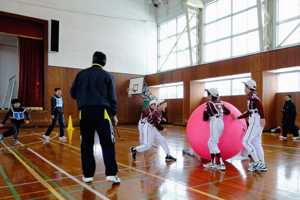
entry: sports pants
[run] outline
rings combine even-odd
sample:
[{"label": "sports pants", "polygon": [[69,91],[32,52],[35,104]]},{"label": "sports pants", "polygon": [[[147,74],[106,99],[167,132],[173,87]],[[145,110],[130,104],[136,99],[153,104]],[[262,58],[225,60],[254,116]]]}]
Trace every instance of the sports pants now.
[{"label": "sports pants", "polygon": [[254,113],[249,116],[249,121],[248,119],[249,125],[246,134],[243,139],[243,142],[242,142],[245,148],[248,152],[249,155],[250,153],[251,152],[255,151],[257,155],[259,160],[264,160],[264,154],[262,146],[262,139],[261,141],[262,132],[263,128],[260,125],[260,116],[258,113]]},{"label": "sports pants", "polygon": [[14,140],[17,140],[18,136],[19,129],[21,125],[22,123],[23,125],[23,122],[15,121],[11,121],[12,125],[12,128],[9,130],[3,133],[3,137],[7,137],[13,135],[14,135]]},{"label": "sports pants", "polygon": [[210,151],[210,154],[216,154],[220,153],[220,151],[218,147],[219,139],[221,137],[224,127],[224,123],[222,118],[216,118],[215,116],[210,119],[210,137],[208,142],[208,146]]},{"label": "sports pants", "polygon": [[139,120],[138,126],[139,132],[139,137],[140,145],[144,144],[143,143],[144,137],[144,131],[143,131],[145,123],[147,123],[143,120]]},{"label": "sports pants", "polygon": [[45,134],[47,136],[49,136],[55,127],[56,127],[57,121],[59,121],[60,127],[60,137],[64,136],[65,128],[65,124],[64,120],[63,113],[56,113],[58,114],[54,115],[54,119],[52,119],[52,123],[48,129]]},{"label": "sports pants", "polygon": [[117,164],[115,158],[115,146],[114,148],[115,139],[113,129],[111,124],[110,115],[109,109],[105,109],[104,107],[85,107],[81,109],[81,113],[80,128],[82,140],[81,141],[81,155],[83,174],[86,177],[93,177],[94,175],[96,166],[95,161],[93,149],[94,143],[94,136],[96,130],[100,140],[101,149],[102,147],[103,158],[105,166],[105,172],[106,176],[111,176],[116,175],[118,171]]},{"label": "sports pants", "polygon": [[151,148],[154,141],[157,141],[159,145],[161,145],[167,155],[171,154],[170,153],[170,151],[166,141],[164,137],[157,131],[155,126],[146,122],[143,129],[144,135],[143,144],[135,148],[137,152],[143,152]]}]

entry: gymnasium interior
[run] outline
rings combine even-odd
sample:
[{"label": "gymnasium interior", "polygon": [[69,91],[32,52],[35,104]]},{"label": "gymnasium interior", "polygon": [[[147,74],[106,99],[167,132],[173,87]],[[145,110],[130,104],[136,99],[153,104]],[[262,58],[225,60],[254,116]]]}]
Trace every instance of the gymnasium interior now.
[{"label": "gymnasium interior", "polygon": [[[136,200],[157,199],[161,200],[232,199],[300,199],[300,150],[299,139],[294,140],[291,133],[285,140],[280,140],[281,133],[274,130],[282,125],[282,109],[285,102],[285,95],[290,94],[298,112],[300,107],[300,0],[89,0],[85,1],[73,0],[0,0],[0,117],[1,121],[11,107],[11,99],[18,98],[25,109],[31,113],[30,123],[21,125],[18,137],[19,145],[14,145],[13,137],[7,137],[0,145],[0,200],[21,199],[78,199],[91,200],[95,199]],[[209,161],[198,155],[183,154],[182,150],[191,147],[187,133],[189,119],[197,108],[208,101],[205,90],[213,87],[218,88],[221,100],[230,103],[242,113],[247,111],[247,96],[244,91],[244,84],[249,78],[256,81],[258,93],[264,109],[266,125],[261,136],[268,172],[248,172],[250,159],[242,157],[240,153],[225,161],[226,170],[207,169],[202,166]],[[80,143],[80,114],[76,101],[70,96],[70,89],[78,72],[92,66],[92,57],[95,51],[100,51],[107,55],[107,63],[104,69],[114,77],[118,106],[118,125],[114,128],[116,156],[121,184],[106,183],[102,152],[99,141],[95,135],[94,153],[96,161],[96,171],[93,183],[83,183],[82,178]],[[168,100],[166,110],[162,115],[167,121],[161,125],[170,131],[164,136],[172,154],[178,161],[170,162],[165,161],[165,153],[160,146],[138,154],[136,160],[131,158],[130,148],[140,145],[138,125],[143,108],[147,107],[152,98]],[[63,142],[59,141],[59,123],[50,136],[50,142],[45,142],[43,135],[52,122],[50,109],[54,88],[61,88],[64,105],[65,135],[68,139]],[[0,130],[0,135],[11,128],[10,118]],[[129,83],[134,80],[142,80],[137,87]],[[294,123],[300,128],[299,115]]]}]

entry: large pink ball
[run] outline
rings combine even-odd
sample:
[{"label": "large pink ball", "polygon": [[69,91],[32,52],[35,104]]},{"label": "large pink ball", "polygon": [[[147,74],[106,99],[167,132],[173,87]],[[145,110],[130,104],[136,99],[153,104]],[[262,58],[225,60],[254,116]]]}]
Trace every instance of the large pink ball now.
[{"label": "large pink ball", "polygon": [[[218,147],[219,147],[222,159],[225,160],[231,158],[239,153],[243,149],[242,141],[247,129],[246,123],[244,119],[234,120],[231,115],[227,115],[223,115],[224,126],[224,130],[219,140]],[[205,159],[209,160],[211,159],[209,149],[207,144],[210,136],[209,120],[204,122],[203,117],[203,112],[205,108],[206,103],[199,106],[192,114],[188,122],[187,127],[187,137],[190,144],[194,151],[201,157]],[[237,108],[231,104],[224,101],[221,102],[226,105],[229,110],[235,115],[240,116],[241,112]]]}]

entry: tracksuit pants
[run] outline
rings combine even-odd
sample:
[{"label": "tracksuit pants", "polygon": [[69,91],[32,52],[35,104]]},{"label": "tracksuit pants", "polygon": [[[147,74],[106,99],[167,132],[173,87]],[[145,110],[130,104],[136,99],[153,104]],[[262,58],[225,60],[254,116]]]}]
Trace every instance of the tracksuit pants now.
[{"label": "tracksuit pants", "polygon": [[65,128],[65,124],[64,120],[63,113],[59,113],[55,115],[54,114],[54,119],[52,119],[52,123],[48,129],[45,134],[47,136],[49,136],[53,130],[56,126],[57,122],[58,121],[60,125],[60,137],[64,136]]},{"label": "tracksuit pants", "polygon": [[114,145],[115,143],[115,139],[110,117],[110,110],[103,107],[85,107],[81,109],[81,118],[80,122],[81,140],[81,155],[83,174],[86,178],[94,176],[96,166],[93,149],[94,143],[94,135],[96,130],[99,137],[102,150],[105,167],[105,172],[106,176],[111,176],[116,175],[118,171],[117,164],[115,158],[115,149]]},{"label": "tracksuit pants", "polygon": [[18,136],[19,129],[20,127],[24,122],[19,121],[13,120],[15,121],[11,121],[12,125],[12,128],[9,130],[3,133],[3,137],[7,137],[13,135],[14,135],[14,139],[17,140]]}]

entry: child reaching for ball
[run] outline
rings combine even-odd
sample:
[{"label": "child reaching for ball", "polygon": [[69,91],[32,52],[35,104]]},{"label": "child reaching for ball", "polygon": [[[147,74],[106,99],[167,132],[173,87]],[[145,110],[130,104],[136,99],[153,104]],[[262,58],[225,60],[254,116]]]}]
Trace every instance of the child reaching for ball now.
[{"label": "child reaching for ball", "polygon": [[[206,121],[210,120],[210,137],[208,143],[208,145],[211,157],[211,162],[203,165],[206,168],[216,168],[220,170],[225,170],[226,168],[224,163],[221,157],[220,150],[218,147],[219,138],[221,137],[224,127],[223,117],[223,113],[227,115],[231,114],[230,113],[230,111],[219,99],[218,101],[219,95],[219,91],[215,88],[210,88],[209,90],[205,89],[205,91],[207,91],[209,100],[206,104],[205,109],[203,113],[203,120]],[[216,164],[215,158],[216,156],[220,163],[219,165]]]}]

